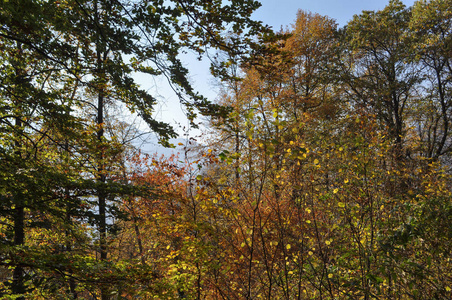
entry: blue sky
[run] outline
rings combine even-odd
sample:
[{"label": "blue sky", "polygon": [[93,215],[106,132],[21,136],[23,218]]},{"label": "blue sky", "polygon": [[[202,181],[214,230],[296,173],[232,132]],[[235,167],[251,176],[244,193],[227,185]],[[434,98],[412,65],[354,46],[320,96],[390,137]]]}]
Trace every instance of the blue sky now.
[{"label": "blue sky", "polygon": [[[372,1],[364,0],[282,0],[260,0],[262,5],[254,14],[254,18],[262,21],[267,24],[272,26],[274,30],[279,30],[282,25],[284,27],[293,23],[295,19],[298,9],[300,9],[328,16],[336,20],[341,27],[345,25],[355,14],[359,14],[364,10],[381,10],[388,4],[389,0],[374,0]],[[403,3],[408,6],[412,6],[415,0],[404,0]]]}]

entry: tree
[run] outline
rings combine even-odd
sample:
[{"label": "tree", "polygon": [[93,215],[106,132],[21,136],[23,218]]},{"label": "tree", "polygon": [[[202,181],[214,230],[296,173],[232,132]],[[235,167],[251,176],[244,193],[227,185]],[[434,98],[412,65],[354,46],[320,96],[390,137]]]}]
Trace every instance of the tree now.
[{"label": "tree", "polygon": [[406,39],[411,12],[399,1],[392,1],[382,10],[377,12],[365,11],[360,15],[356,15],[353,20],[349,22],[346,28],[346,38],[350,46],[349,51],[352,63],[347,74],[347,81],[356,104],[374,113],[381,121],[382,128],[394,143],[394,154],[399,160],[405,156],[404,149],[405,137],[407,129],[407,121],[412,100],[415,93],[415,86],[419,81],[418,68],[411,62],[410,39]]},{"label": "tree", "polygon": [[40,5],[32,1],[22,3],[12,2],[5,2],[1,10],[2,26],[1,37],[2,60],[1,105],[1,124],[2,143],[1,147],[2,163],[2,179],[1,192],[2,202],[1,213],[3,228],[6,239],[2,246],[2,262],[13,269],[12,279],[10,288],[14,294],[24,294],[27,290],[27,281],[33,274],[28,269],[35,267],[28,261],[26,247],[29,228],[44,227],[46,212],[56,214],[63,213],[55,206],[58,200],[65,201],[55,193],[62,182],[58,168],[46,164],[52,159],[53,153],[46,153],[46,142],[61,148],[60,140],[53,140],[50,133],[58,127],[69,136],[70,132],[69,127],[77,128],[77,120],[68,114],[74,101],[70,96],[72,91],[70,86],[65,86],[67,78],[59,65],[51,59],[44,60],[42,51],[36,51],[37,47],[49,48],[53,47],[55,52],[63,51],[64,48],[53,35],[45,17],[38,18],[44,11],[53,12],[51,5]]},{"label": "tree", "polygon": [[[194,120],[197,109],[206,114],[216,114],[220,106],[213,105],[193,90],[187,78],[188,72],[179,59],[179,54],[190,50],[201,56],[210,47],[222,48],[244,56],[247,51],[247,42],[241,38],[254,36],[262,26],[248,17],[260,5],[254,1],[234,1],[230,3],[195,1],[174,1],[170,3],[159,1],[68,1],[26,2],[6,1],[1,9],[2,26],[1,33],[2,63],[7,67],[3,70],[2,93],[7,96],[2,101],[2,133],[5,138],[2,154],[7,158],[2,174],[16,174],[2,185],[3,212],[8,228],[13,223],[13,243],[19,253],[30,242],[25,237],[27,230],[25,214],[32,216],[43,215],[51,219],[61,213],[54,210],[66,195],[79,195],[67,198],[81,205],[80,196],[97,197],[96,207],[85,207],[85,215],[79,219],[94,217],[99,237],[100,267],[111,268],[106,244],[110,201],[126,191],[114,181],[114,164],[109,166],[108,155],[120,151],[114,137],[105,133],[105,109],[109,102],[120,102],[133,112],[137,112],[160,137],[163,144],[168,144],[168,138],[176,136],[170,125],[155,120],[152,114],[156,99],[140,88],[131,77],[134,72],[143,72],[152,76],[166,76],[188,110],[190,120]],[[36,177],[37,172],[48,174],[42,171],[48,161],[45,156],[31,156],[43,140],[53,142],[56,148],[40,148],[46,151],[50,149],[68,149],[77,169],[79,188],[71,184],[74,180],[60,168],[47,170],[60,179],[51,186],[41,184]],[[41,274],[45,264],[32,266],[23,261],[6,260],[14,270],[12,293],[18,295],[25,294],[25,282],[28,275]],[[21,174],[29,174],[25,185],[11,187]],[[54,150],[57,157],[52,162],[64,162],[68,152]],[[54,272],[68,273],[68,268],[58,269],[56,260],[48,267]],[[92,264],[89,255],[78,262],[89,270]],[[223,35],[228,29],[240,38],[225,39]],[[109,287],[101,286],[103,300],[108,298]],[[73,278],[81,278],[85,271],[81,267],[76,270],[80,277],[72,273]],[[41,200],[49,206],[36,206],[31,204]],[[54,199],[54,193],[60,189],[66,191]],[[57,140],[50,133],[59,135]],[[85,191],[77,194],[77,188]],[[94,123],[91,114],[95,113]]]},{"label": "tree", "polygon": [[420,110],[417,114],[418,129],[420,138],[423,142],[423,155],[428,158],[437,159],[451,152],[450,129],[450,112],[452,103],[450,90],[451,86],[451,76],[452,70],[451,65],[450,50],[451,40],[450,36],[451,20],[451,3],[447,1],[418,1],[413,8],[412,17],[409,24],[412,36],[415,41],[414,46],[415,60],[420,63],[424,76],[423,87],[424,89],[420,98]]},{"label": "tree", "polygon": [[[337,32],[333,22],[326,17],[300,12],[291,37],[272,45],[286,51],[262,55],[243,65],[243,79],[224,92],[223,103],[229,103],[232,112],[226,122],[213,122],[213,127],[218,133],[209,151],[218,155],[220,164],[205,171],[203,180],[215,210],[215,229],[221,234],[211,242],[223,255],[218,261],[220,272],[212,272],[215,291],[224,298],[307,299],[361,298],[447,298],[452,289],[446,283],[450,273],[447,263],[441,257],[451,246],[446,240],[450,233],[444,226],[448,219],[450,194],[445,187],[449,176],[440,165],[424,158],[420,151],[423,142],[414,130],[426,112],[418,110],[423,72],[413,52],[416,42],[409,27],[411,12],[399,2],[393,1],[380,12],[365,12],[352,20],[345,29]],[[240,148],[235,148],[237,133],[240,138]],[[440,104],[432,114],[440,117]]]}]

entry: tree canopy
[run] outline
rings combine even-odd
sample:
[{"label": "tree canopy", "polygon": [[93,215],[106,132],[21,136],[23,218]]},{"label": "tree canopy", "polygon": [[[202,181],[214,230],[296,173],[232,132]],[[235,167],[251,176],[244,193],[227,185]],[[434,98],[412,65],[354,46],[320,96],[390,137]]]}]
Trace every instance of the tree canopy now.
[{"label": "tree canopy", "polygon": [[[448,299],[452,297],[452,274],[451,131],[452,103],[451,6],[450,0],[418,0],[411,8],[393,0],[381,11],[363,11],[341,29],[332,18],[300,9],[292,26],[275,33],[250,16],[261,4],[251,0],[214,1],[158,0],[2,0],[0,10],[0,299]],[[123,111],[138,114],[166,147],[177,133],[170,125],[154,117],[159,98],[134,81],[138,72],[152,79],[161,76],[169,82],[194,126],[199,113],[209,121],[201,143],[188,139],[180,156],[160,157],[144,154],[130,142],[142,132],[117,114]],[[200,58],[214,53],[211,70],[223,86],[215,103],[195,91],[181,57],[188,52]]]}]

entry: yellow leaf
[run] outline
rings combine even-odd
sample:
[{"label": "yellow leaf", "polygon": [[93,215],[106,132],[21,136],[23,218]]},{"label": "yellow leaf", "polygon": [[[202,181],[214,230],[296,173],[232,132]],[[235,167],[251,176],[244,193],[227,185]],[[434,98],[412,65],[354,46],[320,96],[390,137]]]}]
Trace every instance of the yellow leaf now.
[{"label": "yellow leaf", "polygon": [[339,202],[338,205],[339,207],[344,208],[345,206],[346,205],[342,202]]},{"label": "yellow leaf", "polygon": [[289,244],[288,245],[287,243],[286,248],[288,251],[291,247],[291,245]]},{"label": "yellow leaf", "polygon": [[344,182],[344,183],[348,183],[349,181],[349,179],[345,179]]},{"label": "yellow leaf", "polygon": [[310,255],[313,255],[313,253],[314,252],[310,251],[309,250],[308,255],[312,256]]},{"label": "yellow leaf", "polygon": [[328,278],[332,278],[333,276],[334,275],[330,273],[329,275],[328,273]]},{"label": "yellow leaf", "polygon": [[314,162],[315,165],[319,164],[319,160],[317,159],[315,159]]},{"label": "yellow leaf", "polygon": [[331,241],[330,240],[326,240],[325,243],[326,245],[330,245],[331,243]]},{"label": "yellow leaf", "polygon": [[333,190],[333,192],[335,195],[338,191],[338,188],[337,188]]}]

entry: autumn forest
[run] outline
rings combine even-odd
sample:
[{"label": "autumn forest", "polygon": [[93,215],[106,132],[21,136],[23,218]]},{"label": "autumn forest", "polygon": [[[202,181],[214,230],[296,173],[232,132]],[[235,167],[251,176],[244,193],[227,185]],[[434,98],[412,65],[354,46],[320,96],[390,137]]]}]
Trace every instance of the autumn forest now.
[{"label": "autumn forest", "polygon": [[[293,25],[278,31],[251,17],[260,4],[253,0],[0,0],[0,299],[270,299],[452,299],[452,0],[419,0],[410,8],[398,0],[390,0],[383,10],[361,12],[341,28],[333,18],[302,10],[293,13]],[[202,136],[177,146],[170,143],[179,135],[171,124],[155,117],[160,98],[137,83],[137,73],[150,82],[159,77],[167,81],[183,107],[192,128],[200,127]],[[183,57],[187,54],[212,61],[210,70],[221,86],[216,100],[208,99],[196,91]],[[162,146],[181,149],[176,156],[147,155],[133,142],[147,131],[157,135]],[[146,123],[146,130],[131,121],[137,116]]]}]

